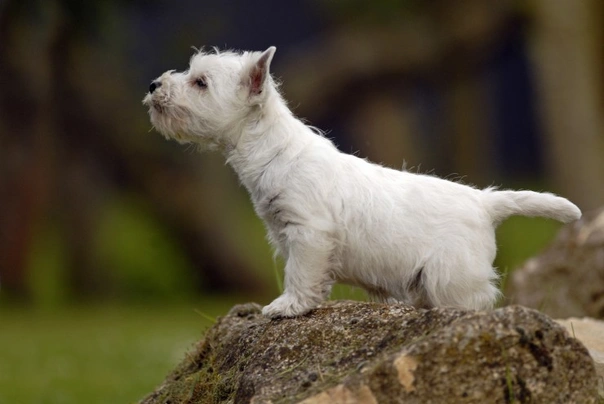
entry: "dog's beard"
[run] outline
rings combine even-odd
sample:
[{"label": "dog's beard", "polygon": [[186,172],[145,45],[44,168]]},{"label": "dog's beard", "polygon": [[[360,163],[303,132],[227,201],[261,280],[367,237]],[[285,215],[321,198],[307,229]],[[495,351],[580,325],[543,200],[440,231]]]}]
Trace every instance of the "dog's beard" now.
[{"label": "dog's beard", "polygon": [[151,122],[154,128],[169,140],[173,139],[182,144],[195,143],[200,150],[212,150],[216,149],[218,145],[210,134],[214,132],[209,128],[207,124],[195,116],[193,112],[187,107],[176,105],[172,103],[153,99],[152,97],[146,97],[143,103],[149,107],[149,113]]},{"label": "dog's beard", "polygon": [[157,113],[162,114],[164,110],[164,108],[161,103],[157,102],[158,101],[153,101],[151,105],[151,108]]},{"label": "dog's beard", "polygon": [[149,111],[151,122],[155,129],[168,139],[173,139],[181,143],[189,143],[194,141],[193,137],[187,133],[187,114],[181,109],[166,105],[155,101],[150,104]]}]

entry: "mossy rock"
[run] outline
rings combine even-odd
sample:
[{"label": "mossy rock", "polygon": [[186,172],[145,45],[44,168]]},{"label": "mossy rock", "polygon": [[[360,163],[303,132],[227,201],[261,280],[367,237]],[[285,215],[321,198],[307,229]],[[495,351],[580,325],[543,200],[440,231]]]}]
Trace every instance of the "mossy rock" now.
[{"label": "mossy rock", "polygon": [[519,306],[511,306],[488,312],[466,311],[451,309],[422,310],[400,305],[339,301],[329,303],[299,318],[270,320],[261,315],[260,306],[253,304],[236,306],[213,326],[195,348],[155,391],[143,400],[142,404],[211,403],[454,403],[505,403],[520,402],[543,403],[588,403],[597,401],[597,377],[592,359],[583,345],[567,333],[565,329],[540,312]]}]

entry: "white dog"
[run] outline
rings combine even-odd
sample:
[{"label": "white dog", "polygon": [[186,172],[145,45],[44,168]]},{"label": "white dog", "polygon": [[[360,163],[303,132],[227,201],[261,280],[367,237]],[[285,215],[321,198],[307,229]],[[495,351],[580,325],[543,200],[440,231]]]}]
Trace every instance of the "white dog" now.
[{"label": "white dog", "polygon": [[153,82],[143,102],[148,106],[152,125],[166,137],[221,151],[249,192],[257,213],[265,222],[270,242],[286,260],[284,293],[262,310],[265,315],[272,317],[302,315],[328,298],[333,283],[340,282],[363,287],[373,298],[382,301],[398,301],[422,307],[447,306],[469,309],[484,309],[492,307],[499,295],[496,273],[492,266],[496,251],[494,228],[509,215],[544,216],[568,223],[581,217],[581,211],[566,199],[551,194],[526,191],[498,191],[492,188],[482,190],[434,177],[389,169],[341,152],[317,130],[305,125],[289,110],[269,72],[269,67],[276,48],[271,46],[264,52],[232,52],[198,53],[192,57],[189,70],[182,72],[168,71]]}]

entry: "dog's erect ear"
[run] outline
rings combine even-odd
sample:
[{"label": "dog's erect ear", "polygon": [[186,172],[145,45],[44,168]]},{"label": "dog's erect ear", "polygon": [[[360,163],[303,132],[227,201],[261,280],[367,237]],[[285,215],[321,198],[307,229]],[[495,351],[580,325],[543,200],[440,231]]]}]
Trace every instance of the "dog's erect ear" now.
[{"label": "dog's erect ear", "polygon": [[249,91],[250,97],[255,97],[263,93],[267,80],[270,74],[269,70],[271,61],[276,50],[276,47],[272,46],[262,53],[249,69],[247,73],[248,76],[246,81],[249,83]]}]

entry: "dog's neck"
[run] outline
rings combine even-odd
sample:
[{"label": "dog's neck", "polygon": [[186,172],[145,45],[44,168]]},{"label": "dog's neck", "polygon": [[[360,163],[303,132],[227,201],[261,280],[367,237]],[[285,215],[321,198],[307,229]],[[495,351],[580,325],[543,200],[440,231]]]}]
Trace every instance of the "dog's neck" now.
[{"label": "dog's neck", "polygon": [[294,116],[276,89],[272,88],[264,103],[256,107],[232,138],[233,142],[225,151],[227,162],[234,169],[243,185],[247,188],[254,198],[258,193],[262,193],[262,183],[268,173],[275,174],[274,169],[284,170],[288,167],[278,166],[277,160],[291,154],[296,154],[308,144],[314,134],[310,129]]}]

